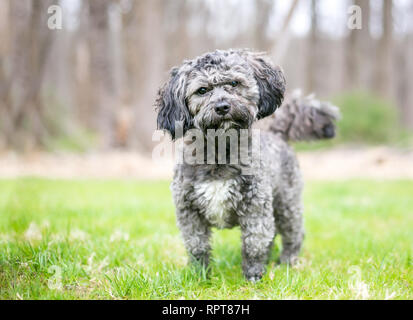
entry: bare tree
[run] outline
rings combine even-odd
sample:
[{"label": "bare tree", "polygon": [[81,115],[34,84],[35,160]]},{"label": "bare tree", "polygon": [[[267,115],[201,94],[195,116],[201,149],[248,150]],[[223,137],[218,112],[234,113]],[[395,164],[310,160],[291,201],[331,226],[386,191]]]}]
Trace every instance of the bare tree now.
[{"label": "bare tree", "polygon": [[413,109],[410,103],[412,95],[410,89],[412,81],[409,79],[411,78],[412,64],[409,60],[408,56],[412,56],[413,52],[413,47],[412,36],[406,35],[403,39],[403,41],[399,43],[395,51],[396,58],[397,57],[395,66],[398,76],[396,84],[397,86],[396,98],[397,102],[400,107],[400,118],[401,122],[407,127],[413,128]]},{"label": "bare tree", "polygon": [[10,71],[4,84],[5,88],[2,98],[2,128],[8,145],[22,148],[43,145],[48,134],[49,127],[45,113],[45,107],[42,100],[42,82],[48,56],[53,38],[52,31],[47,28],[47,8],[55,2],[51,0],[37,1],[32,0],[10,1],[10,21],[14,21],[10,37]]},{"label": "bare tree", "polygon": [[319,46],[319,28],[318,26],[319,20],[317,2],[316,0],[311,0],[310,14],[311,18],[311,28],[307,43],[308,50],[306,72],[307,79],[306,88],[307,92],[313,92],[317,86],[317,68],[318,62],[317,55],[318,57],[317,50]]},{"label": "bare tree", "polygon": [[361,29],[351,29],[345,45],[346,53],[346,63],[345,82],[344,87],[350,89],[359,88],[363,85],[368,90],[371,86],[371,76],[372,68],[370,56],[372,49],[372,40],[369,27],[370,21],[370,1],[362,0],[354,0],[353,4],[360,7],[362,16],[361,15],[362,21]]},{"label": "bare tree", "polygon": [[[77,120],[80,126],[90,129],[97,127],[96,115],[97,113],[97,107],[92,101],[97,98],[92,97],[93,92],[92,88],[93,84],[92,80],[91,55],[89,43],[90,41],[89,32],[90,30],[89,25],[90,21],[89,16],[89,7],[87,2],[82,1],[77,14],[79,23],[78,27],[72,39],[75,45],[74,59],[73,63],[74,67],[74,91],[76,102],[75,111]],[[62,63],[68,63],[66,61]]]},{"label": "bare tree", "polygon": [[269,24],[272,11],[274,7],[275,3],[273,0],[258,0],[254,2],[255,4],[255,21],[253,31],[254,29],[253,38],[253,43],[256,50],[260,50],[267,51],[271,48],[270,40],[267,34]]},{"label": "bare tree", "polygon": [[90,39],[91,73],[91,78],[93,85],[92,103],[96,109],[94,113],[96,117],[95,127],[100,134],[102,140],[101,147],[106,148],[112,146],[114,142],[114,110],[117,106],[114,78],[114,74],[112,50],[110,39],[109,8],[112,0],[88,0],[89,7],[90,27],[89,35]]},{"label": "bare tree", "polygon": [[377,54],[376,72],[375,79],[375,89],[378,94],[386,98],[392,98],[393,88],[392,74],[393,52],[393,19],[392,15],[393,5],[393,0],[384,0],[382,7],[382,34],[379,43]]},{"label": "bare tree", "polygon": [[165,41],[162,27],[165,1],[160,0],[135,2],[134,7],[131,12],[132,16],[129,22],[128,29],[128,37],[127,48],[124,50],[128,60],[126,66],[129,71],[130,101],[133,106],[132,115],[132,126],[130,134],[129,144],[135,147],[148,150],[152,143],[151,137],[153,132],[156,128],[156,114],[153,106],[158,88],[163,79],[163,75],[165,62]]},{"label": "bare tree", "polygon": [[283,22],[281,29],[277,38],[273,41],[274,43],[272,49],[273,56],[274,56],[276,61],[281,64],[284,58],[290,43],[291,35],[288,29],[293,16],[298,6],[299,0],[293,0],[290,7],[286,17]]},{"label": "bare tree", "polygon": [[10,4],[9,0],[4,1],[0,2],[0,85],[0,141],[0,150],[6,146],[6,140],[4,127],[6,124],[4,119],[8,120],[7,111],[7,95],[8,89],[6,85],[7,83],[6,64],[7,58],[9,54],[10,49],[9,44],[9,36],[11,25],[9,19],[10,13],[9,15]]}]

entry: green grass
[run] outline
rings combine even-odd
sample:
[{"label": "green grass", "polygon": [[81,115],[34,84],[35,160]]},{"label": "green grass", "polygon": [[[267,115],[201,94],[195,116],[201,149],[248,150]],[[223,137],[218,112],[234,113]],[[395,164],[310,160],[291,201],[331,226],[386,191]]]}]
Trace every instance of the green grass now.
[{"label": "green grass", "polygon": [[340,107],[342,118],[338,123],[339,134],[338,137],[338,142],[352,142],[373,144],[384,143],[396,143],[404,138],[405,133],[400,123],[399,109],[395,104],[378,97],[376,95],[366,92],[349,92],[333,98],[333,103]]},{"label": "green grass", "polygon": [[380,299],[412,299],[413,181],[378,182],[373,181],[323,182],[308,182],[305,189],[306,225],[307,234],[300,262],[296,267],[278,266],[275,262],[279,253],[280,243],[278,238],[267,272],[262,281],[255,284],[246,282],[241,274],[240,229],[216,231],[213,238],[213,262],[209,279],[188,267],[186,255],[175,222],[174,209],[167,182],[97,181],[70,181],[30,179],[0,180],[0,299],[7,299],[270,299],[355,299],[359,298]]}]

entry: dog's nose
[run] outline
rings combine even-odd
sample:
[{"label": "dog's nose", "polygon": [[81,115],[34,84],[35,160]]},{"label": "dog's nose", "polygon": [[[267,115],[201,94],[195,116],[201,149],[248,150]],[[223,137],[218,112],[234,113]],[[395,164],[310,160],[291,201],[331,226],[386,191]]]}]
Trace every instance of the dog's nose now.
[{"label": "dog's nose", "polygon": [[228,113],[230,109],[230,107],[228,103],[224,101],[217,103],[215,107],[215,110],[217,114],[222,116]]}]

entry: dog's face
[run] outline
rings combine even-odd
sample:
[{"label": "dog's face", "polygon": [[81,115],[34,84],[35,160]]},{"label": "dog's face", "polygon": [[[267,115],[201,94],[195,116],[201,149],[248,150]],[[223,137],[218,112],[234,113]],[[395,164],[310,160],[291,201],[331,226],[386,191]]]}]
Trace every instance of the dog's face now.
[{"label": "dog's face", "polygon": [[176,122],[180,120],[184,134],[187,129],[197,128],[206,133],[206,129],[223,129],[238,128],[242,129],[250,127],[253,121],[267,116],[273,113],[282,102],[285,89],[285,80],[281,69],[272,65],[262,54],[254,53],[244,50],[236,50],[222,51],[218,50],[189,61],[185,61],[181,67],[173,68],[168,83],[161,89],[157,100],[158,114],[158,128],[168,130],[175,139]]}]

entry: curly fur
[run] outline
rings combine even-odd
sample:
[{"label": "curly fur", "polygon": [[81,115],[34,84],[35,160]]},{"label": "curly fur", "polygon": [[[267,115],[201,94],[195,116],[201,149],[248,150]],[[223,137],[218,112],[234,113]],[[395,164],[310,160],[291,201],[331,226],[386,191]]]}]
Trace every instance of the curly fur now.
[{"label": "curly fur", "polygon": [[268,130],[274,133],[281,135],[284,140],[289,141],[304,141],[334,138],[336,129],[334,124],[340,117],[340,113],[338,108],[330,103],[316,100],[313,95],[303,97],[298,89],[292,94],[291,98],[280,107],[275,114],[256,124],[256,126],[264,130]]},{"label": "curly fur", "polygon": [[[260,132],[260,152],[256,153],[249,149],[249,153],[253,160],[249,163],[197,164],[182,163],[176,165],[171,188],[176,208],[177,222],[182,234],[184,242],[192,262],[207,267],[210,259],[210,239],[212,227],[225,228],[240,226],[242,234],[242,266],[244,275],[248,280],[256,281],[261,278],[265,270],[275,236],[280,233],[283,247],[280,258],[280,262],[289,263],[294,261],[299,253],[304,235],[301,197],[302,181],[297,160],[292,149],[287,145],[287,140],[299,136],[301,121],[311,118],[316,138],[320,138],[318,126],[321,118],[330,121],[336,118],[322,108],[313,111],[312,107],[301,109],[302,104],[293,101],[281,111],[283,122],[270,124],[270,130]],[[169,81],[160,91],[157,101],[158,113],[158,127],[171,133],[173,139],[179,138],[175,132],[176,124],[180,124],[185,139],[185,133],[192,128],[199,129],[206,141],[208,129],[219,129],[224,133],[230,130],[251,129],[254,122],[271,114],[282,104],[285,88],[285,80],[281,69],[273,64],[261,53],[254,53],[247,50],[218,50],[184,62],[181,67],[172,69]],[[294,113],[300,120],[291,121],[293,130],[287,132],[284,124]],[[229,110],[224,114],[218,114],[217,105],[226,104]],[[315,116],[298,116],[305,110],[310,110]],[[253,174],[243,174],[243,166],[248,166]],[[303,123],[305,135],[313,130]],[[205,88],[206,93],[200,93],[199,88]],[[187,140],[183,148],[190,148]]]}]

